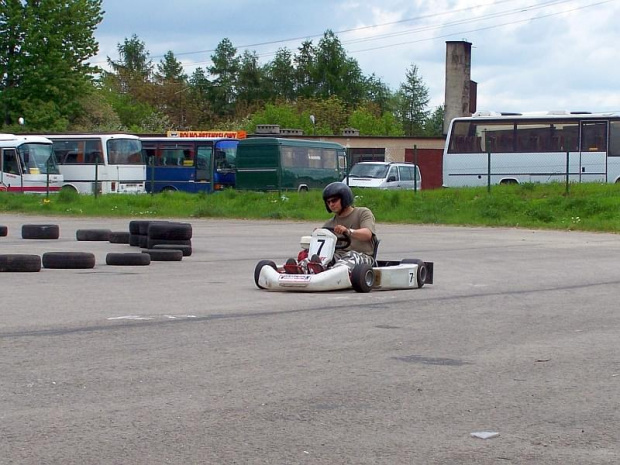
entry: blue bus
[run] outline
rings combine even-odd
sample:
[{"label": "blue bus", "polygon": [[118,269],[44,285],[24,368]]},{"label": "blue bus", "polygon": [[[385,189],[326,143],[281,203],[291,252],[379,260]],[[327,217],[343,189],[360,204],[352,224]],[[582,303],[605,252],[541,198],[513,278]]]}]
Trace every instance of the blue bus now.
[{"label": "blue bus", "polygon": [[146,188],[147,192],[158,193],[164,191],[203,192],[212,192],[235,187],[235,179],[236,157],[238,139],[199,137],[140,137],[143,151],[147,164],[147,173]]}]

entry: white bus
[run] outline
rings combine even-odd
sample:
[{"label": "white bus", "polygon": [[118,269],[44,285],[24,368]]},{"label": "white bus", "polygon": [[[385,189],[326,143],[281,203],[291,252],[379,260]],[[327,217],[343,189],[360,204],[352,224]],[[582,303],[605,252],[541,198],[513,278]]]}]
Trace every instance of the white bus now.
[{"label": "white bus", "polygon": [[0,191],[32,193],[46,193],[59,191],[62,184],[62,176],[55,158],[51,141],[41,136],[24,136],[9,134],[0,134]]},{"label": "white bus", "polygon": [[63,189],[72,189],[82,194],[137,193],[145,193],[146,167],[142,154],[141,140],[136,136],[124,134],[97,134],[63,135],[54,134],[45,136],[52,140],[56,156],[60,167],[60,171],[64,178]]},{"label": "white bus", "polygon": [[450,124],[443,156],[443,187],[482,186],[489,184],[499,184],[541,182],[567,182],[582,182],[616,183],[620,181],[620,115],[614,113],[560,112],[540,113],[477,113],[470,117],[455,118]]}]

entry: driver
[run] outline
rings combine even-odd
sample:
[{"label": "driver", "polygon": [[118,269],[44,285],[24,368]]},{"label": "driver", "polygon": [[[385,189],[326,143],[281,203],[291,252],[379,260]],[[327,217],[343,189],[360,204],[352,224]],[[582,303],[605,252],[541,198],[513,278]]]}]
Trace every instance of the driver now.
[{"label": "driver", "polygon": [[342,182],[334,182],[325,187],[323,191],[323,198],[327,211],[335,215],[324,224],[323,228],[332,228],[335,234],[346,236],[352,241],[347,248],[336,250],[333,256],[337,264],[345,264],[352,269],[356,264],[365,263],[372,265],[374,261],[373,257],[376,238],[375,231],[375,218],[371,210],[365,207],[355,207],[353,194],[349,186]]},{"label": "driver", "polygon": [[[332,265],[345,265],[352,269],[358,264],[365,263],[373,265],[376,240],[375,231],[375,219],[371,210],[365,207],[353,207],[354,197],[349,186],[341,182],[334,182],[325,187],[322,195],[327,211],[335,215],[322,226],[332,230],[338,236],[345,236],[350,240],[350,244],[345,248],[335,250]],[[316,255],[308,259],[307,250],[302,250],[298,256],[297,261],[293,258],[288,259],[284,267],[286,273],[294,274],[306,272],[318,273],[325,270],[320,258]]]}]

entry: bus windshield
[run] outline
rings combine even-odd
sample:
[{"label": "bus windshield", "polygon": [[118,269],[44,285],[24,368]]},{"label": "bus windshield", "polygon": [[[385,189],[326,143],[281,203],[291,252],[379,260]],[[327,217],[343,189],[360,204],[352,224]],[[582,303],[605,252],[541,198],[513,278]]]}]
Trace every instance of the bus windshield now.
[{"label": "bus windshield", "polygon": [[129,139],[111,139],[107,141],[107,145],[109,156],[108,163],[112,165],[141,165],[145,163],[143,159],[141,148],[141,143],[139,140]]},{"label": "bus windshield", "polygon": [[234,172],[236,163],[237,141],[220,141],[215,144],[215,168],[218,173],[230,173]]},{"label": "bus windshield", "polygon": [[51,144],[35,143],[25,143],[18,147],[18,152],[23,166],[28,174],[59,174],[59,168],[54,155],[53,149]]},{"label": "bus windshield", "polygon": [[352,168],[348,176],[356,177],[369,178],[385,178],[389,167],[389,165],[382,164],[362,163],[356,163]]}]

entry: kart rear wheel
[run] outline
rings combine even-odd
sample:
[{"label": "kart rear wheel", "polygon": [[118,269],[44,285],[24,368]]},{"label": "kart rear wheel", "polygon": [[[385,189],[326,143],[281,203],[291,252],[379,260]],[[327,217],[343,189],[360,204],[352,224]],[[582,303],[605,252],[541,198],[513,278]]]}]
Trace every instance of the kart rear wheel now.
[{"label": "kart rear wheel", "polygon": [[373,268],[368,264],[357,264],[353,269],[351,276],[351,281],[353,289],[357,292],[364,293],[368,293],[372,288],[374,284],[375,280],[375,274]]},{"label": "kart rear wheel", "polygon": [[418,288],[422,288],[426,281],[428,275],[428,271],[426,265],[423,260],[419,259],[402,259],[401,264],[413,263],[418,265],[418,268],[416,276]]},{"label": "kart rear wheel", "polygon": [[257,287],[261,289],[265,289],[264,287],[259,284],[259,280],[260,274],[261,271],[264,266],[270,266],[275,270],[277,271],[277,268],[276,263],[270,260],[262,260],[260,261],[259,261],[255,268],[254,275],[254,280]]}]

